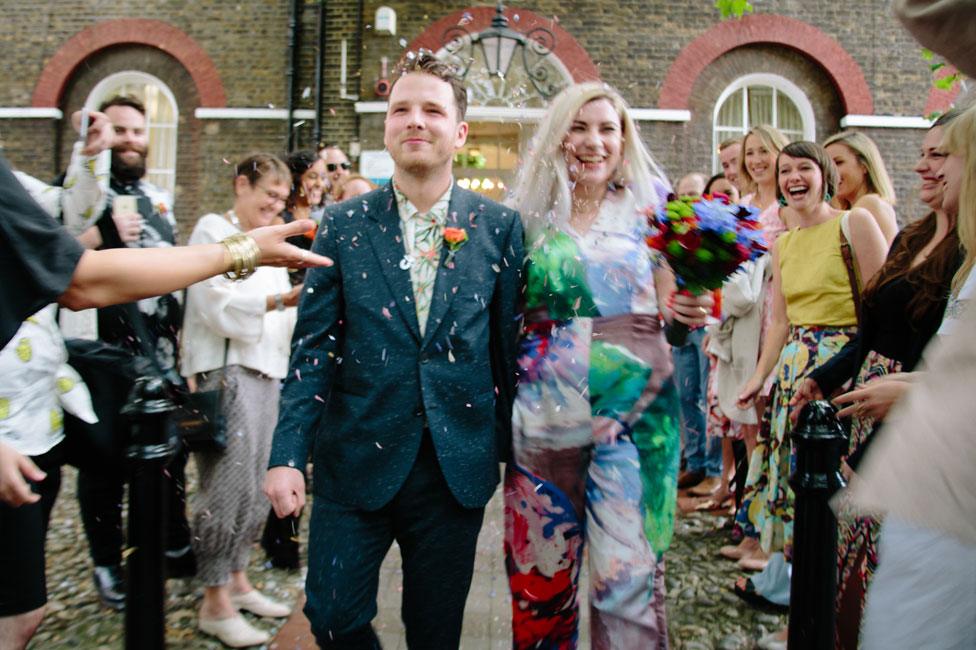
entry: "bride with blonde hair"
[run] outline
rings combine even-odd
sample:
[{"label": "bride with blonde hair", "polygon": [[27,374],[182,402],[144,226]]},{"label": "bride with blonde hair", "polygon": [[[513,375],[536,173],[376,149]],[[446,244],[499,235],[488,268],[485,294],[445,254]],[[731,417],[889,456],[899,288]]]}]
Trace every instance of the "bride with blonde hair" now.
[{"label": "bride with blonde hair", "polygon": [[513,411],[513,462],[508,465],[505,490],[507,567],[513,594],[513,647],[576,647],[578,640],[578,581],[584,545],[588,546],[592,648],[660,647],[667,643],[662,556],[672,536],[679,451],[679,408],[670,352],[661,325],[676,320],[694,327],[703,324],[712,298],[675,295],[675,276],[646,246],[647,212],[665,201],[669,190],[663,174],[643,144],[622,97],[607,85],[594,82],[570,86],[553,100],[523,165],[511,203],[522,215],[529,240],[524,311],[526,323],[519,351],[520,383]]}]

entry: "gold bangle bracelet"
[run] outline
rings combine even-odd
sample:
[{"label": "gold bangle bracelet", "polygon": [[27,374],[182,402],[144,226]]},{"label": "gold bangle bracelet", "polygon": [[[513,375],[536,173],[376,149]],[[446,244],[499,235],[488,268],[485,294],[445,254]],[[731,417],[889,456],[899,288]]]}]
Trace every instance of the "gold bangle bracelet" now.
[{"label": "gold bangle bracelet", "polygon": [[237,233],[224,239],[220,242],[227,250],[231,257],[231,267],[222,274],[230,280],[243,280],[250,276],[254,271],[260,258],[260,250],[253,238],[244,233]]},{"label": "gold bangle bracelet", "polygon": [[237,235],[226,239],[223,242],[232,256],[232,268],[223,274],[229,279],[236,280],[242,279],[241,275],[241,271],[243,267],[243,255]]}]

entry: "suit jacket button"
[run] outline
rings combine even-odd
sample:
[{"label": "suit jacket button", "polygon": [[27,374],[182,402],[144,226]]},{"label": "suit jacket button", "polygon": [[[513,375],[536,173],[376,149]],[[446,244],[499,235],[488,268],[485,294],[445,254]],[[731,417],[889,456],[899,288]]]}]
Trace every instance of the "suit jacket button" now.
[{"label": "suit jacket button", "polygon": [[417,417],[421,417],[424,415],[424,411],[421,409],[419,409],[415,411],[414,415]]},{"label": "suit jacket button", "polygon": [[429,363],[430,359],[429,356],[425,355],[421,357],[421,363],[425,364]]}]

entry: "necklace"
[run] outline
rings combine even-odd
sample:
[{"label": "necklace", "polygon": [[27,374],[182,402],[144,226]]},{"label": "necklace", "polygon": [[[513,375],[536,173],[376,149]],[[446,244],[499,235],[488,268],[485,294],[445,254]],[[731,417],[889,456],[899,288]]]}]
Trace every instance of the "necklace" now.
[{"label": "necklace", "polygon": [[233,209],[231,209],[224,215],[230,223],[239,229],[241,228],[239,219]]}]

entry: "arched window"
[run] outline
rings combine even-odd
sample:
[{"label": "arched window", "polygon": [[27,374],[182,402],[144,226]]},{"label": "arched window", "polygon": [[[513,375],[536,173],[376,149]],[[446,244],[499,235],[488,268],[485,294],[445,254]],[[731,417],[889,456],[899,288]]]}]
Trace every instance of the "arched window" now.
[{"label": "arched window", "polygon": [[751,74],[739,78],[723,91],[716,104],[713,119],[713,171],[721,170],[717,153],[720,143],[732,138],[740,138],[753,126],[767,124],[776,127],[790,140],[815,140],[815,122],[812,105],[804,93],[792,82],[780,76],[771,74]]},{"label": "arched window", "polygon": [[105,100],[113,96],[123,94],[138,98],[146,107],[146,115],[148,138],[147,180],[171,193],[175,191],[175,176],[177,157],[177,139],[178,107],[173,93],[161,80],[149,74],[137,71],[125,71],[110,75],[98,83],[88,97],[85,106],[90,110],[95,110]]}]

